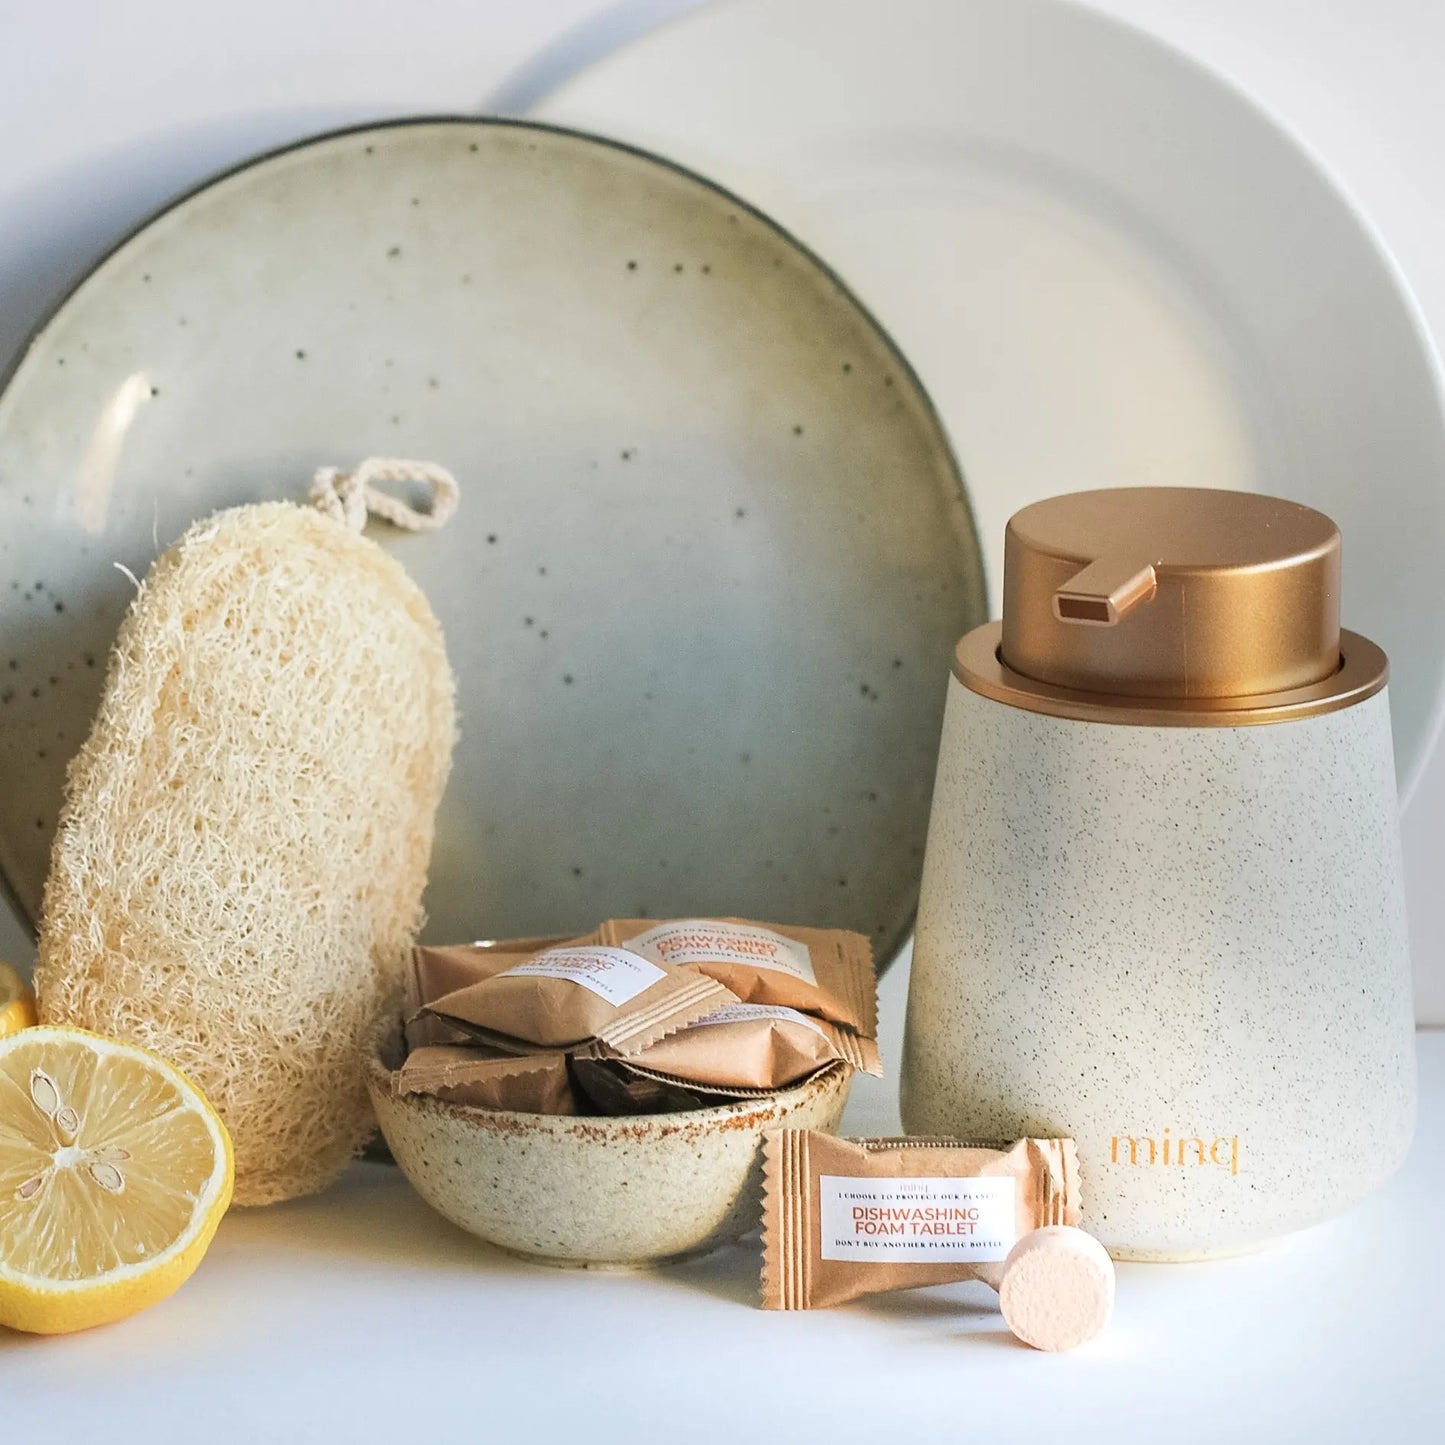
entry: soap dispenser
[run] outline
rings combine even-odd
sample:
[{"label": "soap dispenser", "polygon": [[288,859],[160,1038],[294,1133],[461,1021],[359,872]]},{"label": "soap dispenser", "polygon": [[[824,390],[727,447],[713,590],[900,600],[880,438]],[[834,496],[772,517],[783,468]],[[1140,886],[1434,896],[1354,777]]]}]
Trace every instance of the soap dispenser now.
[{"label": "soap dispenser", "polygon": [[902,1114],[909,1132],[1002,1140],[1028,1135],[1072,1135],[1079,1148],[1085,1226],[1119,1259],[1184,1260],[1250,1248],[1346,1209],[1396,1170],[1412,1138],[1415,1087],[1410,975],[1384,653],[1340,624],[1341,536],[1328,517],[1305,506],[1258,494],[1162,487],[1080,492],[1029,505],[1007,524],[1003,619],[967,634],[954,655],[922,882],[902,1070]]}]

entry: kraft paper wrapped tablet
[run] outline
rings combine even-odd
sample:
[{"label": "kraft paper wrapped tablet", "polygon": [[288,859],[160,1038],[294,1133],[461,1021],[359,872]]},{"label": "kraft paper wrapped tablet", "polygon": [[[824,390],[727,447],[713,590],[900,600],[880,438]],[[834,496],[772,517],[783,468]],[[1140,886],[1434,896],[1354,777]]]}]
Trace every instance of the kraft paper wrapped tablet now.
[{"label": "kraft paper wrapped tablet", "polygon": [[871,944],[864,935],[844,930],[761,924],[736,918],[718,919],[692,918],[671,920],[621,919],[604,922],[594,937],[600,944],[628,949],[656,963],[695,969],[721,982],[742,1002],[779,1005],[818,1015],[868,1037],[877,1037],[876,981]]},{"label": "kraft paper wrapped tablet", "polygon": [[407,979],[405,1037],[408,1048],[414,1050],[433,1045],[465,1044],[473,1041],[470,1034],[440,1018],[421,1012],[426,1005],[530,957],[533,950],[508,943],[500,946],[475,945],[415,946],[411,953],[411,968]]},{"label": "kraft paper wrapped tablet", "polygon": [[417,945],[411,950],[410,967],[405,980],[405,1038],[408,1048],[414,1049],[433,1044],[464,1044],[476,1042],[470,1033],[430,1015],[420,1013],[423,1007],[470,984],[489,977],[544,950],[576,940],[554,935],[451,945]]},{"label": "kraft paper wrapped tablet", "polygon": [[836,1305],[864,1295],[975,1278],[999,1288],[1005,1261],[1019,1237],[1049,1224],[1077,1224],[1079,1205],[1078,1157],[1071,1139],[1025,1139],[998,1147],[936,1138],[844,1139],[804,1129],[768,1133],[764,1143],[763,1306],[775,1309],[809,1309]]},{"label": "kraft paper wrapped tablet", "polygon": [[412,1050],[395,1077],[396,1091],[402,1095],[426,1093],[449,1103],[494,1110],[560,1115],[575,1114],[577,1110],[569,1080],[566,1056],[558,1050],[524,1056],[512,1055],[489,1056],[488,1051],[474,1047],[428,1046]]},{"label": "kraft paper wrapped tablet", "polygon": [[497,959],[523,960],[547,949],[585,940],[561,935],[499,940],[455,945],[417,945],[412,950],[407,992],[411,1008],[415,1010],[469,984],[492,976],[507,964],[498,964]]},{"label": "kraft paper wrapped tablet", "polygon": [[[780,1005],[730,1003],[652,1045],[631,1053],[619,1064],[624,1070],[652,1078],[682,1082],[712,1090],[746,1095],[790,1087],[824,1068],[841,1063],[878,1076],[882,1071],[876,1042],[835,1024]],[[599,1049],[598,1057],[607,1057],[606,1049]]]},{"label": "kraft paper wrapped tablet", "polygon": [[422,1011],[480,1039],[522,1053],[539,1047],[572,1049],[600,1040],[616,1054],[628,1054],[736,999],[727,988],[703,974],[653,962],[629,950],[588,943],[544,950],[528,958],[499,960],[506,966],[423,1007]]},{"label": "kraft paper wrapped tablet", "polygon": [[[866,939],[832,930],[791,929],[794,939],[760,925],[729,920],[683,920],[642,942],[660,953],[678,951],[690,958],[705,945],[711,967],[673,964],[598,941],[604,931],[625,926],[615,920],[583,939],[528,939],[413,949],[406,1037],[411,1050],[431,1056],[410,1066],[413,1089],[425,1093],[439,1063],[458,1068],[493,1052],[526,1057],[547,1050],[566,1053],[573,1102],[584,1112],[627,1114],[703,1108],[796,1085],[830,1066],[882,1073],[876,1042],[870,1034],[784,1004],[739,1002],[711,973],[727,967],[742,988],[765,996],[783,987],[836,1014],[843,1004],[798,973],[819,957],[822,979],[855,996],[850,1015],[870,1022],[876,1017],[874,972]],[[586,990],[614,972],[647,979],[674,974],[673,994],[639,996],[640,1015],[628,1003],[616,1017]],[[505,1074],[509,1100],[515,1101],[521,1074],[478,1068],[477,1074]],[[696,989],[707,989],[711,1004],[700,1006]],[[720,957],[724,943],[737,957]],[[579,1030],[602,1029],[582,1039]],[[507,1101],[494,1107],[524,1107]]]}]

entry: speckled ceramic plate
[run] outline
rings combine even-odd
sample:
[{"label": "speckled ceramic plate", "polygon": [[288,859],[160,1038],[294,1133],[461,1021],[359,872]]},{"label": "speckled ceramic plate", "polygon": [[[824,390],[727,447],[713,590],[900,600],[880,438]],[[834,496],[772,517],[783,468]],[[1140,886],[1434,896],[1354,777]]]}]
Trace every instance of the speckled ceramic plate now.
[{"label": "speckled ceramic plate", "polygon": [[379,454],[429,457],[453,468],[464,489],[459,517],[440,535],[403,537],[373,528],[422,583],[442,619],[461,689],[462,741],[441,821],[428,900],[433,939],[571,930],[610,914],[730,913],[859,927],[890,955],[912,920],[950,646],[984,616],[983,570],[963,489],[937,418],[905,360],[830,272],[766,218],[695,176],[639,152],[581,135],[522,124],[429,120],[344,132],[263,158],[183,199],[121,245],[68,298],[39,335],[0,396],[0,861],[22,910],[35,917],[66,766],[97,704],[108,645],[133,591],[116,562],[137,574],[195,518],[219,506],[304,492],[314,467]]}]

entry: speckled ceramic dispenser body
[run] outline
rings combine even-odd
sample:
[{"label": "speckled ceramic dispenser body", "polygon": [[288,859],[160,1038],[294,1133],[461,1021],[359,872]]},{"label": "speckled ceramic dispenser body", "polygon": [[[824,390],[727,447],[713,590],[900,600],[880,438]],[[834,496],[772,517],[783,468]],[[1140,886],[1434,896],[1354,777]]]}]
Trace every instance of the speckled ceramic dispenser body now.
[{"label": "speckled ceramic dispenser body", "polygon": [[[1079,1144],[1085,1227],[1121,1259],[1186,1259],[1247,1249],[1341,1211],[1384,1181],[1404,1159],[1413,1130],[1415,1084],[1410,982],[1387,691],[1381,688],[1343,706],[1260,724],[1187,726],[1060,716],[981,695],[965,670],[950,685],[922,887],[902,1074],[902,1116],[909,1131],[992,1138],[1069,1133]],[[1369,645],[1344,633],[1346,664]]]},{"label": "speckled ceramic dispenser body", "polygon": [[1414,1074],[1408,960],[1386,695],[1294,724],[1232,728],[1145,728],[1081,722],[1023,711],[979,697],[954,679],[950,688],[915,946],[902,1081],[904,1122],[909,1131],[986,1138],[1072,1134],[1080,1150],[1085,1227],[1121,1258],[1180,1259],[1247,1248],[1340,1211],[1382,1182],[1402,1162],[1413,1128]]}]

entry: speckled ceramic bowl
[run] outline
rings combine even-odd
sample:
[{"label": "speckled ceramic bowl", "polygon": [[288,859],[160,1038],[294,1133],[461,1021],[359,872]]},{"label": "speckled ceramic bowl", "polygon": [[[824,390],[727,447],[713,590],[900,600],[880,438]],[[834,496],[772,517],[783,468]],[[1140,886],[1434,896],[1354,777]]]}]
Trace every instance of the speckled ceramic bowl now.
[{"label": "speckled ceramic bowl", "polygon": [[513,1253],[558,1265],[585,1267],[639,1267],[697,1254],[737,1239],[758,1223],[762,1135],[779,1127],[837,1128],[852,1075],[846,1068],[832,1068],[794,1088],[763,1098],[705,1110],[632,1117],[563,1117],[466,1108],[421,1095],[395,1094],[386,1060],[378,1058],[371,1063],[369,1085],[380,1126],[400,1168],[425,1200],[456,1225]]}]

